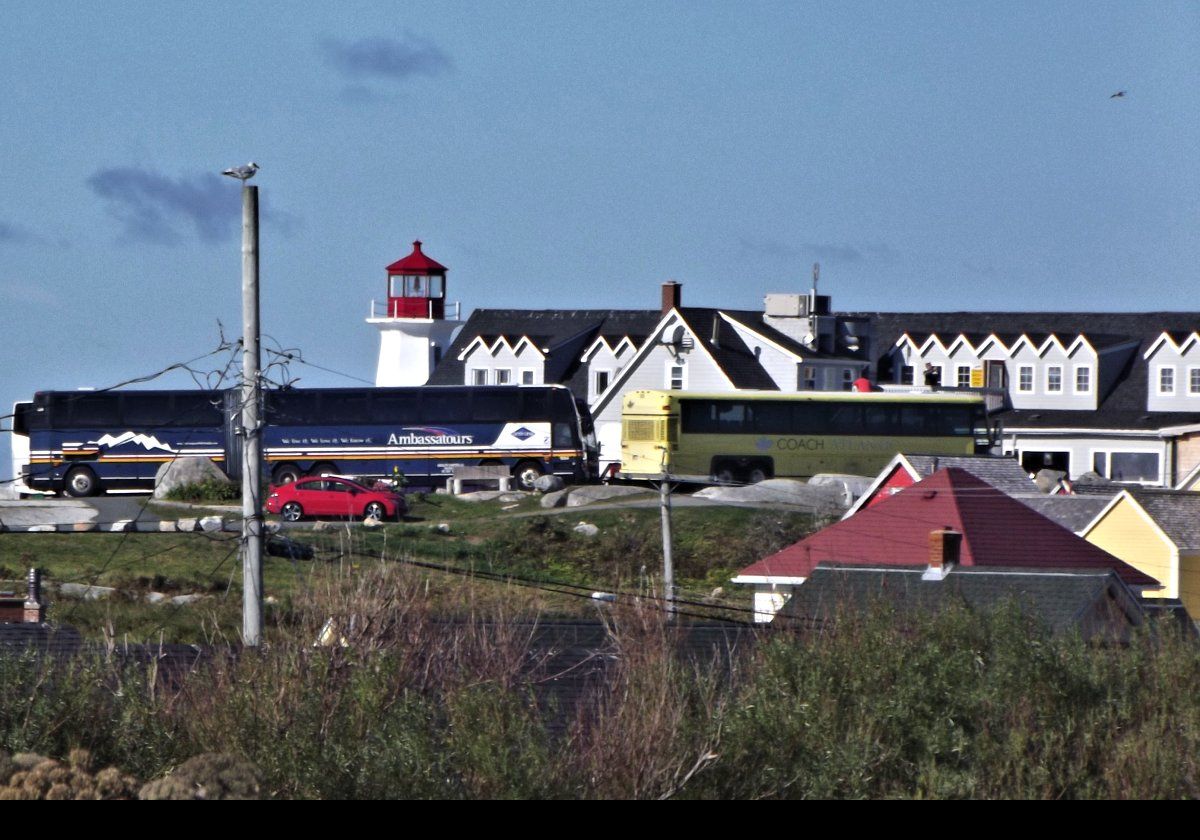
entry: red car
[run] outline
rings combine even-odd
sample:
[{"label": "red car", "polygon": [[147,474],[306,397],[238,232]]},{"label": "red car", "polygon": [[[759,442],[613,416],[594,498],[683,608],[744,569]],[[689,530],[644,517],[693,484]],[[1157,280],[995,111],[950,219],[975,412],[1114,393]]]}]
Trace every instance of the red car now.
[{"label": "red car", "polygon": [[327,476],[303,478],[287,484],[271,487],[266,505],[268,512],[281,515],[285,521],[294,522],[305,516],[329,516],[386,519],[399,519],[407,512],[407,506],[403,495],[394,491],[372,489],[349,479]]}]

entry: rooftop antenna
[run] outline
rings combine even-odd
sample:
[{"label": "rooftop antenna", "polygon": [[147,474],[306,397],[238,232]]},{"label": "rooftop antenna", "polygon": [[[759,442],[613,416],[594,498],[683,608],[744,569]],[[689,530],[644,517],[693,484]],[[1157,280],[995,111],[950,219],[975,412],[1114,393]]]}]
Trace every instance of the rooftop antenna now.
[{"label": "rooftop antenna", "polygon": [[812,288],[810,298],[809,313],[815,313],[816,309],[817,292],[820,272],[820,266],[819,262],[814,262],[812,270]]}]

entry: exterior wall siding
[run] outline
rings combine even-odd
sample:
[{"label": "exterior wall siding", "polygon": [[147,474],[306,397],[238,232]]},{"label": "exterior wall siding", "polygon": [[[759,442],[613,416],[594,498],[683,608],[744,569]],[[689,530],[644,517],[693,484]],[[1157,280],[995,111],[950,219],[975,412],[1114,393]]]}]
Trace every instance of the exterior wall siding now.
[{"label": "exterior wall siding", "polygon": [[1179,598],[1179,583],[1177,553],[1173,545],[1166,541],[1137,504],[1126,497],[1113,506],[1104,517],[1083,536],[1086,540],[1163,583],[1163,588],[1143,593],[1145,597],[1164,598]]},{"label": "exterior wall siding", "polygon": [[[1200,411],[1200,392],[1193,393],[1191,389],[1191,370],[1200,368],[1200,344],[1193,344],[1186,353],[1180,353],[1170,342],[1164,342],[1150,358],[1141,362],[1147,366],[1147,410],[1152,411],[1170,411],[1177,412]],[[1173,393],[1167,394],[1160,390],[1160,371],[1165,368],[1173,372]]]},{"label": "exterior wall siding", "polygon": [[1157,438],[1157,434],[1149,430],[1144,437],[1106,437],[1101,430],[1092,435],[1074,437],[1068,436],[1042,435],[1035,430],[1026,432],[1006,429],[1002,446],[1005,456],[1029,452],[1065,452],[1069,454],[1069,477],[1074,479],[1093,469],[1094,455],[1098,452],[1130,452],[1153,453],[1158,456],[1159,474],[1155,480],[1140,482],[1149,486],[1163,486],[1167,478],[1162,475],[1167,462],[1167,443]]}]

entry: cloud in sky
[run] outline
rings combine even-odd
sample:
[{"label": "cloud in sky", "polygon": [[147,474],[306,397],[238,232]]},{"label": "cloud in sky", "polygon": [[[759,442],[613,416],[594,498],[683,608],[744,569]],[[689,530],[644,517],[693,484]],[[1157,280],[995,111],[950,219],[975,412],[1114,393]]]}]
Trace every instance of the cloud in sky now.
[{"label": "cloud in sky", "polygon": [[[179,244],[191,232],[205,244],[231,239],[240,230],[241,208],[240,191],[234,183],[213,173],[208,173],[172,178],[157,172],[131,167],[116,167],[99,170],[86,181],[94,194],[105,200],[109,214],[121,222],[123,239],[169,245]],[[291,236],[302,226],[299,217],[285,211],[267,209],[264,199],[260,218],[286,236]]]},{"label": "cloud in sky", "polygon": [[22,226],[0,220],[0,243],[23,244],[33,241],[35,237],[33,233]]},{"label": "cloud in sky", "polygon": [[885,262],[893,261],[897,257],[897,253],[891,246],[884,244],[816,243],[801,243],[791,244],[775,239],[754,239],[743,237],[741,243],[743,253],[787,261],[814,260],[831,264],[846,263],[857,263],[866,260]]},{"label": "cloud in sky", "polygon": [[215,242],[228,238],[238,229],[241,205],[236,188],[216,174],[207,173],[175,179],[159,173],[131,167],[117,167],[98,170],[87,182],[90,189],[106,202],[109,213],[122,224],[124,238],[173,245],[179,243],[190,228],[202,242]]},{"label": "cloud in sky", "polygon": [[319,38],[318,44],[330,64],[346,77],[354,80],[373,79],[401,80],[414,76],[437,76],[452,70],[453,64],[448,54],[428,39],[406,32],[399,38],[373,37],[350,40],[327,37]]}]

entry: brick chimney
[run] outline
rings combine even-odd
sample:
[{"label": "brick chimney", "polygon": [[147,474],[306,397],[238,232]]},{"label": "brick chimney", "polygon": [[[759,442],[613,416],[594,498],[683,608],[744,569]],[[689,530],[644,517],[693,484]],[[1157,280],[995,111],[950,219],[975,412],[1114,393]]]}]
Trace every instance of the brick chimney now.
[{"label": "brick chimney", "polygon": [[682,285],[676,281],[672,280],[668,280],[662,284],[661,310],[661,314],[665,315],[673,309],[681,306],[681,293]]},{"label": "brick chimney", "polygon": [[942,580],[959,561],[962,534],[947,526],[941,529],[934,530],[929,533],[929,566],[921,579],[925,580]]}]

